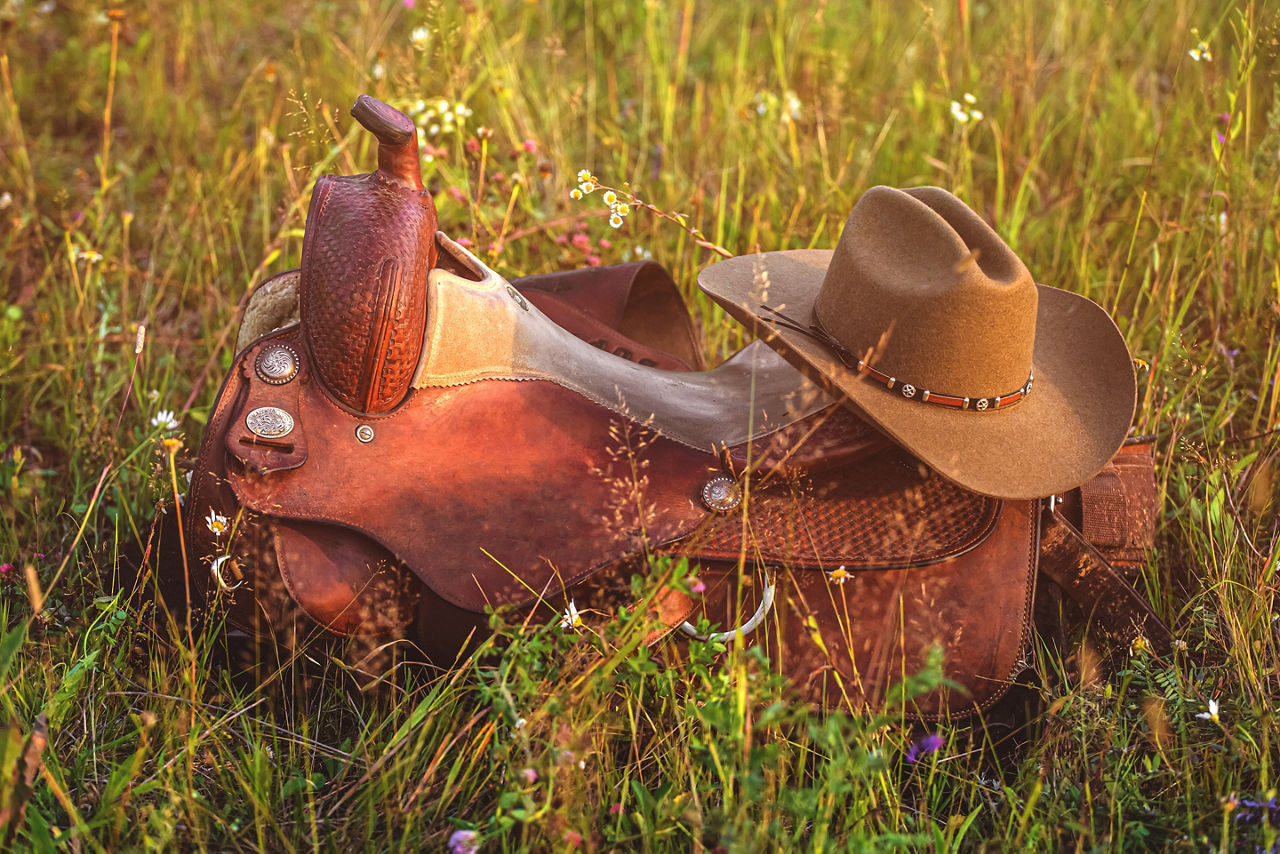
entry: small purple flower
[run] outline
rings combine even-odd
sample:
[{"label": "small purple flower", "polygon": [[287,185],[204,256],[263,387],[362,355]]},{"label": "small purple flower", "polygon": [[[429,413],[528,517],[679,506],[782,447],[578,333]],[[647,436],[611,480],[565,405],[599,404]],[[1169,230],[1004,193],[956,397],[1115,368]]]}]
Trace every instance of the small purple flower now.
[{"label": "small purple flower", "polygon": [[32,554],[35,559],[43,559],[46,557],[45,553],[36,552]]},{"label": "small purple flower", "polygon": [[526,783],[531,785],[537,781],[538,775],[534,769],[530,768],[525,768],[520,773]]},{"label": "small purple flower", "polygon": [[1255,801],[1244,799],[1238,799],[1233,817],[1234,821],[1252,824],[1264,821],[1274,827],[1280,824],[1280,805],[1274,795],[1264,801]]},{"label": "small purple flower", "polygon": [[691,593],[698,594],[705,592],[706,586],[702,580],[694,578],[690,588]]},{"label": "small purple flower", "polygon": [[908,763],[914,763],[924,756],[936,752],[944,746],[946,741],[942,735],[934,733],[926,735],[912,745],[905,757]]},{"label": "small purple flower", "polygon": [[458,830],[451,835],[448,842],[450,854],[476,854],[479,847],[479,841],[475,832],[471,830]]}]

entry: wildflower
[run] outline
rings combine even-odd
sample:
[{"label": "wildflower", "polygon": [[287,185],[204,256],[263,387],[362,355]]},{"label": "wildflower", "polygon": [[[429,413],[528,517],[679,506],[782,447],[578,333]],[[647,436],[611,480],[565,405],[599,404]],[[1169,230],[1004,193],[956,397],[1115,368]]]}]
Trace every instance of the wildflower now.
[{"label": "wildflower", "polygon": [[572,598],[568,601],[568,606],[562,615],[562,619],[560,625],[562,629],[570,630],[575,629],[582,625],[582,620],[575,602]]},{"label": "wildflower", "polygon": [[583,840],[582,834],[572,830],[568,830],[561,839],[575,849],[580,846]]},{"label": "wildflower", "polygon": [[843,564],[834,570],[828,573],[828,578],[832,583],[843,585],[852,575]]},{"label": "wildflower", "polygon": [[180,426],[179,422],[175,419],[174,414],[171,410],[160,410],[151,420],[152,426],[171,431],[176,429]]},{"label": "wildflower", "polygon": [[216,537],[220,537],[227,532],[229,526],[227,517],[218,513],[211,507],[205,521],[208,528]]},{"label": "wildflower", "polygon": [[571,240],[574,247],[584,252],[589,252],[592,246],[590,238],[585,232],[579,231],[574,233]]},{"label": "wildflower", "polygon": [[175,437],[166,437],[162,442],[164,448],[167,454],[174,455],[182,448],[182,444],[181,440]]},{"label": "wildflower", "polygon": [[1183,639],[1175,639],[1172,643],[1173,649],[1177,651],[1186,651],[1188,648],[1188,643]]},{"label": "wildflower", "polygon": [[942,735],[934,733],[927,735],[912,745],[905,758],[908,763],[914,763],[924,756],[935,752],[942,748],[946,742]]},{"label": "wildflower", "polygon": [[607,249],[611,248],[612,244],[610,240],[606,238],[601,238],[599,241],[599,246],[603,249]]},{"label": "wildflower", "polygon": [[522,717],[516,718],[513,728],[516,730],[522,729],[527,723],[526,719]]},{"label": "wildflower", "polygon": [[1135,656],[1146,651],[1149,647],[1148,642],[1144,635],[1138,634],[1133,640],[1130,645],[1130,652],[1131,656]]},{"label": "wildflower", "polygon": [[602,199],[606,205],[608,205],[611,209],[617,202],[617,196],[615,192],[610,190],[603,193]]},{"label": "wildflower", "polygon": [[46,557],[46,553],[37,552],[33,552],[33,558],[38,560]]},{"label": "wildflower", "polygon": [[91,249],[87,250],[76,250],[76,258],[80,260],[84,260],[89,263],[95,263],[101,261],[103,257],[100,252]]},{"label": "wildflower", "polygon": [[[460,830],[455,832],[449,837],[448,844],[450,854],[476,854],[479,848],[479,840],[474,830]],[[413,0],[406,0],[407,3]]]},{"label": "wildflower", "polygon": [[1207,705],[1207,711],[1199,713],[1195,716],[1199,719],[1207,720],[1220,724],[1219,710],[1219,706],[1216,700],[1210,699]]},{"label": "wildflower", "polygon": [[1246,799],[1239,799],[1236,803],[1237,812],[1234,821],[1250,824],[1260,823],[1264,821],[1273,827],[1280,825],[1280,806],[1277,802],[1276,796],[1273,789],[1266,801],[1254,801]]},{"label": "wildflower", "polygon": [[492,138],[493,134],[493,129],[482,126],[477,128],[476,133],[477,138],[484,140]]},{"label": "wildflower", "polygon": [[433,123],[428,127],[427,131],[427,135],[433,137],[439,134],[440,130],[440,124]]},{"label": "wildflower", "polygon": [[530,768],[526,768],[519,772],[521,777],[525,780],[526,783],[531,785],[537,781],[538,775],[534,769]]},{"label": "wildflower", "polygon": [[581,169],[577,175],[577,179],[580,183],[585,182],[592,180],[592,176],[589,170],[585,169]]},{"label": "wildflower", "polygon": [[423,25],[415,28],[410,35],[410,40],[414,47],[420,50],[425,50],[430,38],[430,31],[427,26]]},{"label": "wildflower", "polygon": [[785,93],[785,99],[787,108],[783,118],[786,122],[800,118],[801,101],[793,91],[789,90]]},{"label": "wildflower", "polygon": [[593,267],[602,265],[602,259],[596,255],[588,255],[585,259],[586,264]]},{"label": "wildflower", "polygon": [[13,570],[13,563],[4,563],[0,565],[0,574],[6,574]]},{"label": "wildflower", "polygon": [[384,79],[386,71],[384,63],[379,62],[374,65],[371,70],[371,75],[374,79],[379,80]]},{"label": "wildflower", "polygon": [[533,154],[537,152],[538,146],[536,141],[532,139],[527,139],[522,142],[521,147],[526,153]]},{"label": "wildflower", "polygon": [[609,223],[615,229],[620,227],[623,223],[623,218],[615,213],[610,216]]},{"label": "wildflower", "polygon": [[622,811],[623,807],[622,803],[618,802],[611,805],[609,811],[612,816],[618,814]]},{"label": "wildflower", "polygon": [[1205,40],[1199,38],[1199,33],[1196,28],[1192,28],[1191,33],[1197,40],[1197,45],[1188,51],[1188,55],[1196,62],[1212,62],[1213,58],[1211,50],[1208,44]]},{"label": "wildflower", "polygon": [[588,194],[592,193],[596,188],[595,182],[588,180],[580,183],[579,186],[583,193]]},{"label": "wildflower", "polygon": [[8,191],[0,193],[0,210],[6,209],[11,206],[13,199],[12,194]]},{"label": "wildflower", "polygon": [[699,594],[705,592],[706,586],[702,580],[695,577],[690,587],[690,593]]}]

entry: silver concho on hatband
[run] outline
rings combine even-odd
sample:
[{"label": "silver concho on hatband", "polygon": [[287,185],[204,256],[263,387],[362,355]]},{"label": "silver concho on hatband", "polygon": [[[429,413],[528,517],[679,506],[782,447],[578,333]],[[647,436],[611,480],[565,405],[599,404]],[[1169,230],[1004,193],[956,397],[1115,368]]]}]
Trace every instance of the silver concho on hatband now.
[{"label": "silver concho on hatband", "polygon": [[246,415],[245,420],[246,427],[256,435],[262,438],[273,439],[288,435],[294,429],[294,419],[289,413],[277,407],[267,406],[252,410]]},{"label": "silver concho on hatband", "polygon": [[263,350],[255,360],[255,372],[263,382],[274,385],[282,385],[291,381],[298,373],[299,360],[296,351],[287,345],[281,344],[275,344]]}]

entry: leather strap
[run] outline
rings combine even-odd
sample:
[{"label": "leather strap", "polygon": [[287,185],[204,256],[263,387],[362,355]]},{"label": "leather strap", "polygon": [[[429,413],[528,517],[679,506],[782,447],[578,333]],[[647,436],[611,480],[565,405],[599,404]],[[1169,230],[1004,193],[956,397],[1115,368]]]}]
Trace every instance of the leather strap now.
[{"label": "leather strap", "polygon": [[1129,650],[1140,636],[1157,655],[1166,656],[1172,651],[1173,636],[1166,624],[1158,617],[1139,593],[1122,578],[1095,547],[1056,509],[1045,511],[1043,515],[1039,569],[1050,579],[1059,585],[1083,611],[1086,626],[1098,629],[1104,642],[1114,649]]}]

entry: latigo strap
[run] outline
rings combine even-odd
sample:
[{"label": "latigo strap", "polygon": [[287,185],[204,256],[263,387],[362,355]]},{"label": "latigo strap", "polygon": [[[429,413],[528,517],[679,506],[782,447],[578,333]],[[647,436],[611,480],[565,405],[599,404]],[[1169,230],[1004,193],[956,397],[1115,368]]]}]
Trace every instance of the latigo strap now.
[{"label": "latigo strap", "polygon": [[1100,632],[1099,639],[1114,648],[1130,650],[1141,637],[1157,655],[1167,655],[1172,651],[1173,637],[1169,629],[1134,588],[1120,576],[1106,559],[1061,513],[1055,509],[1045,511],[1042,517],[1041,547],[1039,568],[1082,608],[1087,624]]}]

